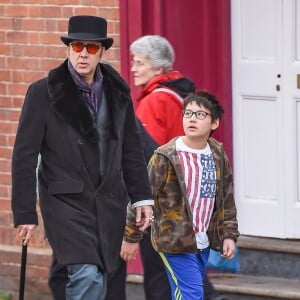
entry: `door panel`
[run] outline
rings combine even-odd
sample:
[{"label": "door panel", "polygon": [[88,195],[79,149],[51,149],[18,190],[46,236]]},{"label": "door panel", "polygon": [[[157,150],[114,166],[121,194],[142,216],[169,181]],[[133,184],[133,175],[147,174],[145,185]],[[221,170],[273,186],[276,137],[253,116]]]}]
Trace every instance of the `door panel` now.
[{"label": "door panel", "polygon": [[299,1],[289,0],[232,0],[232,54],[233,76],[233,102],[234,166],[235,193],[238,210],[238,216],[241,233],[258,236],[281,237],[300,237],[299,198],[299,121],[299,102],[300,90],[296,88],[296,72],[300,73],[299,62]]},{"label": "door panel", "polygon": [[[285,164],[285,184],[287,188],[285,190],[285,201],[289,204],[286,208],[287,220],[286,225],[289,237],[300,237],[300,86],[297,87],[297,74],[300,74],[300,0],[294,1],[289,0],[285,3],[284,20],[284,27],[283,32],[285,39],[283,48],[285,60],[284,66],[286,91],[283,98],[284,106],[285,142],[286,163]],[[291,3],[288,7],[287,3]]]}]

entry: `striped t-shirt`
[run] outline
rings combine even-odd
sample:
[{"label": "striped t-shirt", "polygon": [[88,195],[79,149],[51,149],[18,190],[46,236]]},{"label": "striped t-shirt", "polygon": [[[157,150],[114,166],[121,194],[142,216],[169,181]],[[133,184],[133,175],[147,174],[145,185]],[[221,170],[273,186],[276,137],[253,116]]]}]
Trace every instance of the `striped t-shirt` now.
[{"label": "striped t-shirt", "polygon": [[205,148],[200,150],[190,148],[184,144],[182,137],[181,137],[176,140],[176,150],[178,152],[187,192],[187,196],[193,216],[193,225],[198,249],[203,249],[209,246],[209,242],[207,234],[206,234],[211,216],[213,211],[216,191],[216,170],[214,160],[209,144],[207,144]]}]

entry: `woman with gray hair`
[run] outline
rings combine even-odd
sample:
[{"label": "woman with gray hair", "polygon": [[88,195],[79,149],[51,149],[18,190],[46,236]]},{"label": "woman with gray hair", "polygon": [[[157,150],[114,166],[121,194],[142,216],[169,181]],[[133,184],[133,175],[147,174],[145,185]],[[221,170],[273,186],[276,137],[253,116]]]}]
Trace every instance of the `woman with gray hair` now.
[{"label": "woman with gray hair", "polygon": [[[134,85],[142,87],[142,91],[137,100],[136,113],[138,126],[140,126],[140,133],[144,150],[145,157],[148,162],[154,151],[158,146],[166,143],[175,136],[183,135],[182,123],[177,121],[181,119],[183,98],[187,95],[195,90],[194,83],[189,79],[183,76],[179,71],[173,70],[173,65],[175,58],[174,49],[167,39],[158,35],[146,35],[136,40],[131,44],[130,49],[132,56],[132,65],[131,70],[134,77]],[[151,235],[150,228],[142,237],[142,233],[135,228],[134,217],[132,220],[128,218],[121,251],[121,256],[125,261],[129,261],[135,258],[139,244],[144,270],[144,287],[145,295],[147,300],[167,300],[171,299],[171,293],[167,276],[161,258],[154,250],[151,243]],[[129,233],[136,232],[136,239],[132,239]]]},{"label": "woman with gray hair", "polygon": [[134,77],[134,84],[143,88],[142,92],[137,101],[136,114],[148,133],[154,140],[157,144],[161,145],[167,142],[175,136],[183,134],[182,126],[178,120],[181,115],[182,107],[182,98],[195,89],[194,83],[189,79],[183,76],[179,71],[173,70],[173,65],[175,58],[174,49],[168,40],[161,36],[157,35],[146,35],[134,41],[130,47],[130,51],[133,56],[131,70]]},{"label": "woman with gray hair", "polygon": [[163,67],[163,73],[168,73],[166,72],[172,71],[175,58],[174,50],[171,44],[164,37],[157,35],[148,35],[140,38],[133,42],[130,47],[130,50],[133,55],[138,55],[136,54],[142,55],[147,58],[153,67],[156,68]]}]

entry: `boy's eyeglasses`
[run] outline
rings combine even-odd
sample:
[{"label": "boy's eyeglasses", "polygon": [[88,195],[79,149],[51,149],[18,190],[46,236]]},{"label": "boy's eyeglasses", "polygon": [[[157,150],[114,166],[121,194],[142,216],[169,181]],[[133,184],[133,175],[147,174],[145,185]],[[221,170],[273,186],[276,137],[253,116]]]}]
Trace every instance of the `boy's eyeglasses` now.
[{"label": "boy's eyeglasses", "polygon": [[194,112],[190,110],[183,110],[183,117],[186,118],[192,118],[193,115],[195,115],[197,119],[202,120],[206,118],[208,116],[206,115],[211,115],[210,113],[203,111],[199,110],[201,111],[196,111]]},{"label": "boy's eyeglasses", "polygon": [[78,42],[74,42],[70,43],[71,47],[72,47],[73,51],[77,52],[81,52],[84,48],[85,46],[86,48],[88,53],[91,54],[96,54],[97,52],[102,46],[94,43],[89,43]]}]

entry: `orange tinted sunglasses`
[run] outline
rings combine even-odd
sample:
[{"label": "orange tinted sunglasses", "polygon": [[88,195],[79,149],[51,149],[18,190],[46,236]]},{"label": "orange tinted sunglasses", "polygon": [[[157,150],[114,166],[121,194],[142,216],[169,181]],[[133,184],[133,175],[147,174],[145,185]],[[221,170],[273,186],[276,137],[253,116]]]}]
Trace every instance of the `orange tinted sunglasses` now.
[{"label": "orange tinted sunglasses", "polygon": [[88,53],[91,54],[96,54],[99,49],[103,47],[102,46],[94,43],[89,43],[78,42],[74,42],[70,43],[71,47],[72,47],[73,51],[77,52],[81,52],[84,48],[86,48]]}]

